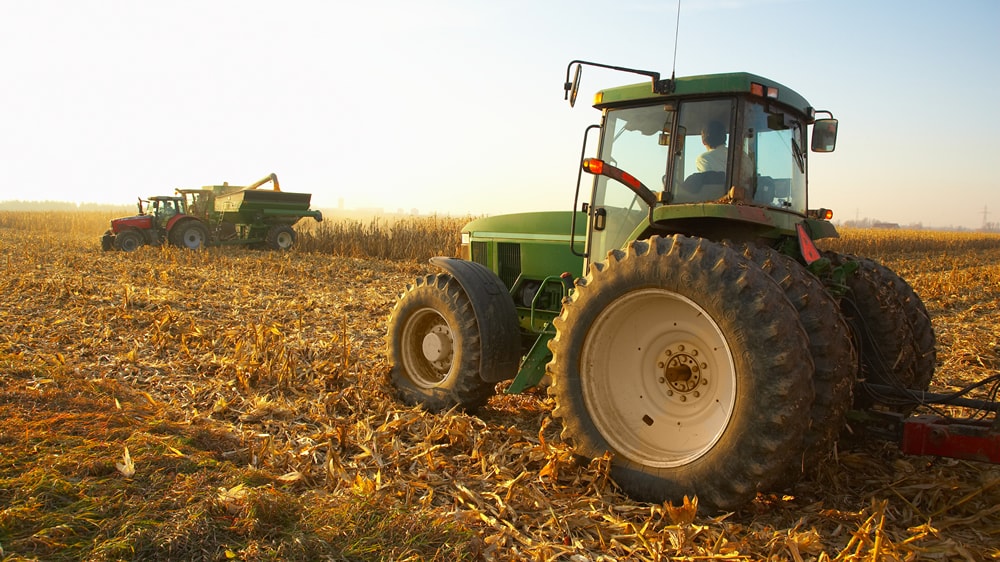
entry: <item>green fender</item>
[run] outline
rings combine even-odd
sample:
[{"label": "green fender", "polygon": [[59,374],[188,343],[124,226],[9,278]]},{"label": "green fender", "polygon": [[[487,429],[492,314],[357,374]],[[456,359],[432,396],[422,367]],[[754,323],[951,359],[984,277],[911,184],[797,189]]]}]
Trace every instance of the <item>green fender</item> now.
[{"label": "green fender", "polygon": [[479,375],[485,382],[497,382],[513,378],[518,371],[520,360],[520,334],[518,317],[514,302],[508,290],[499,277],[486,267],[478,263],[450,257],[435,257],[430,259],[430,263],[446,271],[456,279],[469,298],[479,327],[481,349]]}]

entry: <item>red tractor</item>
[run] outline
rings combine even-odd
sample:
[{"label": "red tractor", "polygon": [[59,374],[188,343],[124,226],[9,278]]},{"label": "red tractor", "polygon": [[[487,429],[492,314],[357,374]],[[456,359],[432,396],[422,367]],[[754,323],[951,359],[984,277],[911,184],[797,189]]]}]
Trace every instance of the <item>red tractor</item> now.
[{"label": "red tractor", "polygon": [[[292,226],[305,216],[322,222],[322,212],[310,209],[311,194],[281,192],[276,175],[272,174],[246,187],[231,186],[227,183],[195,189],[177,189],[177,196],[158,196],[138,200],[139,215],[111,220],[111,228],[102,236],[102,249],[109,250],[133,251],[143,245],[157,246],[167,243],[186,249],[199,249],[207,245],[241,245],[278,250],[289,250],[298,238]],[[274,189],[262,190],[256,189],[269,181]]]},{"label": "red tractor", "polygon": [[158,246],[168,242],[177,246],[190,249],[202,248],[209,241],[209,232],[202,218],[190,215],[184,198],[177,196],[153,196],[147,200],[139,199],[138,206],[139,213],[135,216],[112,219],[110,229],[102,236],[102,250],[133,251],[144,245]]}]

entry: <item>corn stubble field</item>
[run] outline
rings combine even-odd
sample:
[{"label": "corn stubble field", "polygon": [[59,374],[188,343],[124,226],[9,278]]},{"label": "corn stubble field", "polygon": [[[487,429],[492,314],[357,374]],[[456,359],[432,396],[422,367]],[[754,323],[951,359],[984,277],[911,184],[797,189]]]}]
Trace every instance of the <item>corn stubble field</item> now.
[{"label": "corn stubble field", "polygon": [[[710,560],[978,560],[1000,557],[1000,467],[973,462],[901,455],[895,443],[843,439],[834,458],[806,469],[802,481],[777,495],[762,495],[746,510],[715,516],[696,515],[692,505],[652,505],[630,501],[608,479],[606,458],[580,465],[564,442],[544,392],[495,398],[477,415],[456,412],[433,414],[405,406],[393,398],[383,340],[387,315],[406,282],[431,271],[427,257],[453,253],[463,219],[411,219],[398,223],[326,223],[301,237],[298,249],[285,254],[228,248],[194,252],[146,247],[132,254],[101,252],[98,240],[110,217],[99,213],[0,213],[0,531],[0,560],[397,560]],[[925,301],[938,336],[938,368],[932,390],[950,390],[996,373],[1000,364],[1000,237],[986,234],[849,230],[821,247],[878,258],[910,282]]]}]

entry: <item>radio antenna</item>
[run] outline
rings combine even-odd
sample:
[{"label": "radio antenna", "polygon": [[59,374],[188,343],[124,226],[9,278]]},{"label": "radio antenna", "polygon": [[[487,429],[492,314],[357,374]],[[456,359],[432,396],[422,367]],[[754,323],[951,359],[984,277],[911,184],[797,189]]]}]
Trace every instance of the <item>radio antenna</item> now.
[{"label": "radio antenna", "polygon": [[677,0],[677,12],[675,32],[675,40],[673,58],[671,78],[671,82],[673,82],[675,78],[677,50],[679,31],[679,20],[680,14],[681,0]]}]

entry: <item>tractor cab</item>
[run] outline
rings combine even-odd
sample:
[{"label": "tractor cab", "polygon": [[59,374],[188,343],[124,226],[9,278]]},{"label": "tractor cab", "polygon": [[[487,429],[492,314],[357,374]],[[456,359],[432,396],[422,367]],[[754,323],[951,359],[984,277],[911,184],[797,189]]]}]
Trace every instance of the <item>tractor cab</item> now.
[{"label": "tractor cab", "polygon": [[591,199],[587,207],[589,221],[587,251],[589,262],[602,261],[607,252],[647,233],[682,234],[745,240],[794,234],[794,225],[809,217],[807,190],[809,126],[817,122],[812,143],[813,151],[826,152],[834,150],[837,124],[833,118],[816,121],[816,112],[797,92],[748,72],[676,78],[660,88],[644,83],[598,91],[594,106],[603,111],[597,158],[584,160],[584,169],[595,175]]},{"label": "tractor cab", "polygon": [[153,216],[155,223],[160,228],[166,229],[170,220],[176,215],[185,213],[185,204],[183,198],[171,196],[155,196],[149,198],[146,211]]}]

